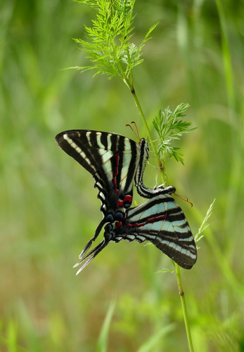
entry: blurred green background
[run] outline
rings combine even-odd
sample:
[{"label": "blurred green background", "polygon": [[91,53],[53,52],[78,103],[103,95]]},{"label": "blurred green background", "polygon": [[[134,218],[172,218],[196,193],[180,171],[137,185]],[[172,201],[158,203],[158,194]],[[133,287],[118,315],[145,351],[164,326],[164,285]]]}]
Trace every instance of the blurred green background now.
[{"label": "blurred green background", "polygon": [[[140,130],[140,135],[146,137],[146,132],[127,87],[118,79],[109,80],[104,76],[93,77],[91,72],[81,73],[75,70],[61,71],[65,67],[86,65],[87,61],[71,38],[84,38],[84,25],[89,25],[95,14],[89,7],[67,0],[1,0],[0,5],[0,120],[1,223],[0,268],[1,279],[0,302],[0,351],[71,351],[105,351],[105,343],[98,340],[107,311],[114,300],[115,306],[110,328],[105,334],[108,338],[107,351],[188,351],[186,336],[175,274],[157,272],[165,268],[173,269],[171,261],[153,246],[145,246],[124,241],[119,244],[112,243],[77,277],[72,266],[101,219],[100,204],[91,176],[77,163],[60,150],[54,140],[56,134],[67,129],[94,129],[120,133],[134,139],[134,135],[125,125],[135,119]],[[179,144],[185,157],[185,166],[167,159],[167,171],[170,184],[175,186],[179,194],[187,195],[194,204],[193,208],[177,198],[196,234],[210,204],[216,198],[213,214],[205,237],[200,243],[198,261],[191,271],[182,271],[193,341],[196,351],[244,351],[243,222],[243,174],[244,10],[243,1],[181,1],[139,0],[135,7],[136,18],[134,42],[138,44],[151,25],[160,22],[144,49],[144,63],[134,70],[135,87],[149,125],[160,108],[170,107],[172,111],[181,102],[190,103],[187,118],[197,130],[183,137]],[[155,185],[156,168],[147,165],[145,184],[150,187]]]}]

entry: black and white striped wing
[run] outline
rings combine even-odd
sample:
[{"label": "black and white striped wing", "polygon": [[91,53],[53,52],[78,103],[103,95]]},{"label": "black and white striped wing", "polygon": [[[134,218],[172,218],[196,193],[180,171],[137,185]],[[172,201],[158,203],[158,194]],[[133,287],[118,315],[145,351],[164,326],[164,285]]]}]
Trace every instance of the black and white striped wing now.
[{"label": "black and white striped wing", "polygon": [[62,132],[56,136],[56,140],[59,146],[69,155],[84,167],[87,171],[91,173],[95,180],[95,187],[99,189],[98,197],[102,203],[101,210],[108,221],[114,222],[116,211],[120,210],[124,211],[123,208],[127,208],[131,205],[132,199],[133,180],[138,161],[138,154],[141,152],[139,146],[132,140],[121,135],[97,131],[85,130],[71,130]]},{"label": "black and white striped wing", "polygon": [[121,222],[117,222],[112,225],[107,225],[105,228],[105,232],[110,233],[112,241],[118,242],[123,239],[126,239],[130,241],[136,240],[139,242],[150,241],[158,248],[177,263],[177,264],[186,269],[190,269],[195,263],[197,259],[197,251],[194,239],[189,225],[182,210],[173,198],[169,195],[162,194],[149,200],[143,204],[134,208],[128,209],[126,219]]},{"label": "black and white striped wing", "polygon": [[56,136],[56,140],[59,146],[69,155],[84,167],[87,171],[91,173],[95,180],[95,186],[99,191],[98,197],[102,203],[101,210],[104,214],[105,219],[109,215],[111,219],[114,218],[114,212],[121,208],[123,211],[131,206],[132,201],[133,179],[137,190],[138,194],[146,198],[152,198],[160,194],[175,193],[175,188],[171,186],[165,188],[161,186],[157,188],[151,189],[144,186],[143,181],[143,176],[146,164],[149,157],[149,149],[148,144],[144,138],[141,139],[139,145],[129,138],[116,134],[98,131],[86,130],[70,130],[62,132]]},{"label": "black and white striped wing", "polygon": [[177,264],[186,269],[190,269],[196,262],[197,258],[197,251],[194,239],[189,225],[182,210],[176,202],[170,195],[165,194],[161,194],[136,207],[126,210],[126,218],[121,221],[117,221],[106,225],[104,229],[104,237],[103,241],[87,254],[83,253],[75,267],[83,263],[77,273],[81,271],[108,245],[110,241],[119,242],[124,239],[131,241],[136,240],[140,243],[147,241],[151,242],[164,253],[176,262]]}]

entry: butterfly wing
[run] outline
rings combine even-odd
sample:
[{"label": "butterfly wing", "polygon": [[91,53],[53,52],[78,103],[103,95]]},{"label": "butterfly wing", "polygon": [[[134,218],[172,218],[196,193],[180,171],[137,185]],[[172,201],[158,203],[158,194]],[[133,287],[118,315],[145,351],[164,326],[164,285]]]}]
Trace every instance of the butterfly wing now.
[{"label": "butterfly wing", "polygon": [[87,171],[91,173],[95,180],[95,186],[99,191],[98,196],[102,203],[101,211],[103,212],[105,217],[110,213],[114,214],[114,210],[118,208],[127,208],[131,205],[133,180],[138,161],[139,146],[132,140],[120,135],[98,131],[84,130],[71,130],[62,132],[56,136],[56,140],[59,146],[69,155],[84,167]]},{"label": "butterfly wing", "polygon": [[98,131],[86,130],[70,130],[59,133],[55,139],[60,148],[72,157],[92,175],[95,181],[95,186],[98,190],[98,197],[101,201],[101,210],[104,216],[102,220],[97,227],[93,238],[89,240],[87,244],[79,256],[83,257],[100,232],[105,223],[120,220],[125,216],[126,209],[131,206],[133,193],[133,181],[138,162],[138,155],[140,152],[140,147],[132,140],[120,135]]},{"label": "butterfly wing", "polygon": [[112,225],[114,226],[105,227],[105,231],[109,232],[112,236],[113,241],[118,242],[123,239],[126,239],[130,241],[136,240],[139,242],[150,241],[158,248],[182,267],[189,270],[195,263],[197,259],[197,252],[195,242],[188,222],[182,210],[173,198],[170,195],[162,194],[149,200],[143,204],[134,208],[128,209],[126,219],[122,222],[117,222]]}]

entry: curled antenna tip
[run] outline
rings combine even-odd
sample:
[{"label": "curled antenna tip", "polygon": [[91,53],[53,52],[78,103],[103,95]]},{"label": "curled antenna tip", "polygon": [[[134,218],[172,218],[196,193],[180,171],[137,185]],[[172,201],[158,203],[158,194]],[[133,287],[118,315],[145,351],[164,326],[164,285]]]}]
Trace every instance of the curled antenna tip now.
[{"label": "curled antenna tip", "polygon": [[126,124],[127,127],[130,127],[133,132],[140,141],[142,139],[140,138],[138,128],[136,123],[134,122],[136,121],[132,121],[131,124],[134,124],[136,129],[136,132],[135,132],[130,124]]},{"label": "curled antenna tip", "polygon": [[175,193],[175,197],[176,196],[185,201],[191,205],[191,207],[193,207],[193,203],[189,201],[189,199],[185,196],[179,195]]}]

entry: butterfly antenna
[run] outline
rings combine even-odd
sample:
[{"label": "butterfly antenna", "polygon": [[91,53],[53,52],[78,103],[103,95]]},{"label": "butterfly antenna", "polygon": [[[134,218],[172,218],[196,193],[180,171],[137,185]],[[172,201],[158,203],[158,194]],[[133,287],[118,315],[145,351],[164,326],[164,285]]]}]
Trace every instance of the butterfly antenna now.
[{"label": "butterfly antenna", "polygon": [[139,133],[137,125],[135,121],[130,122],[133,123],[135,126],[137,133],[138,138],[140,139]]},{"label": "butterfly antenna", "polygon": [[130,127],[132,131],[139,140],[141,139],[139,135],[139,133],[137,125],[133,120],[131,123],[132,124],[134,124],[136,129],[136,133],[130,124],[126,124],[126,126]]},{"label": "butterfly antenna", "polygon": [[189,201],[189,199],[185,196],[179,195],[175,193],[174,194],[174,195],[185,201],[191,205],[191,207],[193,207],[193,203]]}]

